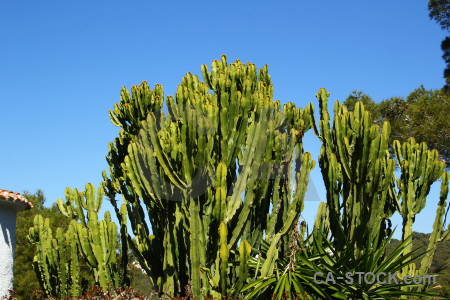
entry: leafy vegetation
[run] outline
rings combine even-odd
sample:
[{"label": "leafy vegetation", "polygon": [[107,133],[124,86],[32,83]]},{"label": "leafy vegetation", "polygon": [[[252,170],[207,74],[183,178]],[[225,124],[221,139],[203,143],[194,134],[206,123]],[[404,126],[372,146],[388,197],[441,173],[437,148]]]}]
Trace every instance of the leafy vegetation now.
[{"label": "leafy vegetation", "polygon": [[[246,296],[249,299],[314,299],[396,299],[400,296],[432,296],[431,294],[412,291],[402,291],[402,287],[412,286],[415,284],[400,284],[401,280],[397,276],[398,283],[387,275],[401,272],[402,268],[425,254],[418,254],[419,248],[406,255],[402,255],[404,249],[411,241],[410,239],[390,245],[392,234],[376,248],[368,247],[356,257],[352,246],[346,241],[343,250],[337,251],[329,241],[318,231],[304,240],[297,240],[297,246],[292,246],[290,255],[279,259],[277,263],[277,271],[269,277],[256,280],[244,287],[243,291],[249,291]],[[250,268],[257,272],[261,261],[265,261],[265,246],[261,257],[251,260]],[[386,274],[379,278],[385,284],[380,284],[373,278],[368,279],[366,283],[360,274]],[[391,248],[386,256],[386,248],[389,244]],[[294,235],[300,237],[294,227]],[[301,243],[302,247],[298,247]]]},{"label": "leafy vegetation", "polygon": [[[434,255],[432,263],[428,272],[430,274],[437,274],[437,286],[431,286],[427,288],[432,291],[438,291],[440,296],[446,297],[450,297],[450,241],[446,240],[439,244]],[[413,232],[412,237],[412,245],[414,250],[418,250],[418,253],[424,253],[427,247],[429,239],[431,234],[420,233],[418,232]],[[401,241],[396,239],[392,239],[391,243],[387,247],[387,254],[391,253],[396,246],[397,248]],[[417,260],[415,264],[418,270],[421,266],[420,260]]]}]

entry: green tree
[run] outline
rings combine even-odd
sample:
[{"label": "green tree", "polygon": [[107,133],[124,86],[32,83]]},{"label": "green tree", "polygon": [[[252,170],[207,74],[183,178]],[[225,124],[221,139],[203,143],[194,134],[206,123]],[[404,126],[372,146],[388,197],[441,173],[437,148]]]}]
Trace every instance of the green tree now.
[{"label": "green tree", "polygon": [[15,262],[14,271],[14,288],[18,291],[17,298],[22,299],[29,299],[35,289],[39,289],[39,283],[33,268],[34,246],[27,241],[28,229],[33,226],[33,220],[36,214],[41,214],[52,219],[52,226],[55,231],[57,227],[67,228],[68,224],[68,219],[58,212],[56,205],[54,205],[50,208],[43,207],[46,200],[42,190],[38,190],[33,194],[27,191],[22,193],[27,199],[33,203],[34,208],[30,210],[24,211],[18,214],[17,222],[16,237]]},{"label": "green tree", "polygon": [[446,84],[444,87],[445,91],[450,92],[450,36],[448,36],[442,41],[441,46],[441,48],[444,53],[443,56],[442,56],[447,66],[446,67],[444,71],[444,77],[446,80]]},{"label": "green tree", "polygon": [[434,20],[440,25],[443,30],[448,30],[450,27],[450,1],[446,0],[429,0],[428,6],[429,12],[429,17]]},{"label": "green tree", "polygon": [[[430,0],[428,4],[429,13],[429,17],[440,25],[443,30],[449,31],[450,27],[450,0]],[[446,79],[446,83],[444,88],[448,93],[450,90],[450,36],[448,36],[441,42],[441,48],[443,52],[443,58],[446,64],[446,67],[444,71],[444,78]]]}]

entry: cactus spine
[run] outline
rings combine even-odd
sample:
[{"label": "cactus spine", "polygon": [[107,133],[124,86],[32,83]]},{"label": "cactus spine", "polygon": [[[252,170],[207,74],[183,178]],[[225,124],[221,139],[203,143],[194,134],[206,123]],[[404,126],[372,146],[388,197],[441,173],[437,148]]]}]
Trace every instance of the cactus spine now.
[{"label": "cactus spine", "polygon": [[[118,213],[119,205],[115,198],[117,193],[122,195],[136,240],[126,238],[136,255],[160,290],[174,296],[183,294],[182,290],[190,278],[194,297],[215,296],[238,292],[237,286],[241,285],[246,269],[240,262],[248,259],[248,249],[258,248],[263,238],[276,244],[270,254],[275,258],[277,252],[287,252],[289,235],[286,234],[296,221],[303,207],[303,199],[309,172],[314,165],[310,153],[303,153],[302,136],[312,125],[311,106],[302,111],[289,102],[282,110],[278,101],[273,101],[273,88],[266,66],[258,72],[253,64],[242,64],[239,60],[229,66],[224,55],[221,61],[213,61],[211,72],[204,64],[201,68],[204,81],[189,73],[182,80],[174,97],[166,97],[168,116],[162,112],[163,96],[162,87],[158,85],[152,91],[145,82],[132,88],[130,93],[123,89],[120,102],[110,114],[112,122],[121,128],[118,138],[111,144],[107,159],[110,165],[109,176],[104,172],[104,188]],[[269,262],[264,270],[269,273],[273,267]],[[293,185],[291,171],[294,167],[296,174]],[[147,214],[150,224],[144,222]]]}]

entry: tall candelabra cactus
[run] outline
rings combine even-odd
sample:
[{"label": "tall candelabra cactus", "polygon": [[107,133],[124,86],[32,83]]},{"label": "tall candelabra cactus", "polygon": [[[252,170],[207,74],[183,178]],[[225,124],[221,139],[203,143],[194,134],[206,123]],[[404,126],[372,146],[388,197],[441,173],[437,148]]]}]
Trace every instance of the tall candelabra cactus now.
[{"label": "tall candelabra cactus", "polygon": [[[403,224],[402,238],[403,240],[412,235],[412,227],[416,215],[425,207],[427,195],[428,195],[432,184],[442,176],[443,182],[443,187],[447,184],[446,175],[443,175],[445,166],[445,162],[439,160],[439,153],[435,150],[428,150],[426,143],[418,143],[412,137],[408,141],[402,144],[398,141],[394,141],[394,152],[400,166],[401,172],[401,176],[397,180],[398,191],[400,202],[397,207],[403,219],[402,226]],[[441,193],[441,198],[438,204],[436,219],[428,248],[430,252],[426,257],[420,271],[421,272],[426,272],[431,264],[430,254],[432,258],[438,237],[436,235],[440,236],[442,229],[441,219],[443,219],[445,208],[439,207],[443,205],[442,190]],[[410,264],[402,270],[401,277],[416,274],[416,268],[415,264]],[[404,255],[410,253],[412,249],[411,243],[404,251]]]},{"label": "tall candelabra cactus", "polygon": [[324,89],[320,89],[317,95],[320,107],[320,116],[319,129],[315,130],[322,143],[319,158],[319,162],[327,193],[327,203],[330,228],[334,241],[334,245],[338,251],[343,249],[345,240],[355,247],[355,253],[359,252],[366,247],[367,241],[376,244],[389,234],[390,226],[389,219],[396,209],[395,180],[394,174],[395,164],[388,151],[388,144],[390,132],[389,122],[384,123],[382,128],[372,123],[370,113],[364,109],[364,105],[360,102],[356,103],[354,111],[349,111],[337,101],[335,102],[333,124],[331,128],[327,103],[329,94]]},{"label": "tall candelabra cactus", "polygon": [[[189,280],[194,297],[199,299],[205,296],[221,297],[231,293],[237,294],[245,279],[250,248],[258,249],[262,239],[272,243],[263,271],[265,275],[273,271],[273,264],[278,254],[287,251],[289,237],[287,233],[297,220],[303,208],[303,199],[308,181],[308,175],[314,164],[309,153],[303,153],[302,136],[312,125],[312,106],[303,110],[288,102],[282,110],[279,101],[273,101],[273,88],[266,66],[258,72],[253,64],[242,64],[239,60],[229,65],[224,55],[221,61],[213,61],[211,72],[204,64],[201,68],[204,82],[189,72],[182,80],[174,97],[166,97],[167,115],[163,112],[163,91],[159,84],[152,91],[145,82],[131,88],[131,94],[124,88],[121,93],[121,100],[111,112],[111,121],[122,128],[117,139],[111,144],[107,159],[110,165],[109,174],[103,173],[105,190],[113,205],[125,232],[126,216],[122,213],[126,210],[135,238],[125,237],[144,268],[160,290],[170,295],[181,295]],[[116,194],[121,194],[125,206],[119,206]],[[149,224],[145,221],[148,215]]]},{"label": "tall candelabra cactus", "polygon": [[438,243],[449,239],[450,233],[450,223],[445,231],[444,229],[445,223],[445,216],[447,208],[447,199],[449,188],[449,176],[448,172],[443,172],[441,179],[441,184],[439,200],[434,223],[433,224],[433,230],[430,236],[428,245],[426,253],[420,264],[420,269],[415,272],[419,275],[427,275],[431,266],[433,258],[437,248]]}]

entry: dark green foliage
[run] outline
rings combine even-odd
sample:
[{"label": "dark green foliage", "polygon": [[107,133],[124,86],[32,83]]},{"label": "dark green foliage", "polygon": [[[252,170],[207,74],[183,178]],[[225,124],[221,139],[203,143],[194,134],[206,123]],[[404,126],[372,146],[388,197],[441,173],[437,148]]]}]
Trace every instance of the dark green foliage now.
[{"label": "dark green foliage", "polygon": [[[291,244],[290,251],[277,260],[276,271],[270,276],[255,280],[245,286],[243,290],[247,298],[259,300],[268,299],[336,299],[399,299],[399,296],[431,296],[435,294],[410,291],[402,291],[401,287],[406,287],[406,285],[393,281],[388,283],[386,277],[380,277],[380,280],[386,280],[386,284],[368,283],[360,282],[356,272],[379,274],[393,274],[400,271],[403,266],[415,261],[423,255],[419,250],[413,251],[406,255],[402,255],[405,248],[411,243],[410,239],[394,245],[389,243],[393,235],[391,235],[374,248],[369,246],[357,256],[355,256],[354,248],[349,245],[348,241],[344,241],[344,246],[341,251],[337,251],[324,235],[320,231],[316,231],[304,240],[298,234],[299,228],[293,230],[293,235],[297,237],[296,243]],[[261,264],[265,261],[268,245],[264,245],[258,258],[252,258],[249,263],[250,271],[250,276],[255,273]],[[387,245],[391,246],[389,253],[385,255]],[[330,272],[335,277],[327,277]]]},{"label": "dark green foliage", "polygon": [[429,0],[428,5],[429,13],[429,17],[434,20],[440,25],[443,30],[446,30],[450,28],[450,1],[446,0]]},{"label": "dark green foliage", "polygon": [[443,51],[443,55],[442,57],[444,60],[446,64],[446,68],[444,70],[444,77],[446,81],[446,83],[443,88],[447,93],[450,93],[450,36],[448,36],[442,41],[441,46],[441,50]]},{"label": "dark green foliage", "polygon": [[30,246],[27,240],[28,230],[33,224],[33,218],[38,212],[41,213],[44,209],[43,203],[46,201],[42,191],[38,190],[35,194],[31,194],[25,191],[23,194],[29,201],[33,203],[34,207],[32,210],[27,210],[19,213],[17,217],[16,238],[15,258],[14,275],[14,287],[19,293],[15,296],[25,300],[30,297],[32,292],[35,288],[39,288],[39,284],[32,266],[34,252],[34,248]]},{"label": "dark green foliage", "polygon": [[365,94],[361,91],[352,91],[352,92],[347,98],[343,104],[347,107],[348,111],[353,111],[357,102],[362,102],[364,105],[365,109],[370,110],[373,121],[379,125],[382,125],[382,120],[379,120],[379,116],[377,104],[371,97]]},{"label": "dark green foliage", "polygon": [[[429,0],[428,6],[429,12],[429,17],[435,21],[440,25],[443,30],[449,31],[450,27],[450,0]],[[450,92],[450,37],[448,36],[441,42],[441,48],[444,53],[442,57],[446,63],[446,68],[444,71],[444,77],[446,81],[444,88],[447,92]]]},{"label": "dark green foliage", "polygon": [[136,267],[130,266],[129,272],[130,280],[131,283],[130,286],[137,290],[140,293],[144,295],[150,295],[151,293],[155,293],[154,289],[152,285],[151,280],[145,272],[141,269]]},{"label": "dark green foliage", "polygon": [[[406,126],[410,136],[415,138],[419,142],[426,142],[429,148],[438,150],[441,157],[449,166],[450,162],[450,93],[447,93],[442,90],[425,90],[422,86],[411,93],[406,99],[407,105],[407,109],[404,114]],[[407,133],[399,141],[405,142],[408,138]]]},{"label": "dark green foliage", "polygon": [[127,256],[127,260],[129,263],[127,269],[130,282],[129,285],[138,291],[142,294],[146,295],[150,295],[151,293],[155,293],[155,290],[153,286],[151,278],[148,275],[142,268],[137,261],[136,257],[134,256],[132,251],[129,248]]}]

